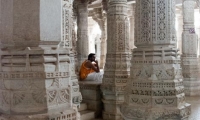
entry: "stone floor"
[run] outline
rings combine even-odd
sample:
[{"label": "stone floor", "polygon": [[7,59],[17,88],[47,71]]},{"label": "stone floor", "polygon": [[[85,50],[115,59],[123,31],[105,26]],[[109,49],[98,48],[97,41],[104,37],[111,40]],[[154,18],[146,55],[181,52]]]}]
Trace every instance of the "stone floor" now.
[{"label": "stone floor", "polygon": [[189,120],[200,120],[200,97],[188,97],[187,96],[186,101],[191,104],[192,110],[191,116],[190,116]]}]

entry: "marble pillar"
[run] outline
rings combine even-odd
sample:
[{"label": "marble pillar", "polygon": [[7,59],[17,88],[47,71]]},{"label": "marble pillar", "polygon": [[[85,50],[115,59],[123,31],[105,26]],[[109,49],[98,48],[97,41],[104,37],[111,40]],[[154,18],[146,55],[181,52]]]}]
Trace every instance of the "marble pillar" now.
[{"label": "marble pillar", "polygon": [[96,58],[99,62],[101,59],[100,60],[101,52],[101,39],[99,34],[97,34],[95,38],[95,48],[96,54]]},{"label": "marble pillar", "polygon": [[91,18],[93,17],[89,17],[88,20],[88,33],[89,37],[88,35],[89,47],[89,53],[95,53],[96,52],[95,49],[95,41],[96,33],[95,29],[94,29],[96,24],[98,24]]},{"label": "marble pillar", "polygon": [[106,21],[107,17],[106,19],[106,15],[105,10],[104,12],[102,8],[95,8],[93,9],[93,13],[92,17],[98,24],[101,30],[101,44],[100,42],[101,46],[101,51],[100,62],[100,66],[98,66],[102,69],[104,68],[106,56],[107,47],[106,44],[107,36]]},{"label": "marble pillar", "polygon": [[104,69],[105,65],[107,50],[107,7],[108,1],[106,0],[102,0],[102,10],[104,18],[103,20],[104,22],[102,32],[101,36],[102,34],[101,41],[101,55],[100,68]]},{"label": "marble pillar", "polygon": [[187,119],[190,113],[190,105],[185,102],[184,86],[183,83],[180,64],[181,64],[180,56],[176,47],[175,20],[175,0],[136,0],[136,13],[135,22],[137,23],[135,27],[135,44],[137,48],[133,49],[131,63],[130,78],[127,84],[125,96],[125,101],[121,108],[121,112],[123,116],[124,120],[162,120],[166,119],[175,120]]},{"label": "marble pillar", "polygon": [[134,39],[135,35],[134,37],[135,22],[135,17],[134,19],[135,13],[135,4],[130,4],[129,7],[129,11],[128,9],[129,13],[128,11],[129,16],[130,28],[130,33],[133,33],[131,34],[130,35],[130,40],[129,45],[131,46],[129,46],[131,51],[133,49],[137,47],[134,45]]},{"label": "marble pillar", "polygon": [[101,46],[101,50],[100,63],[100,68],[103,69],[105,65],[106,56],[107,50],[107,36],[106,21],[106,17],[103,21],[103,25],[101,31],[102,29],[101,34],[101,44],[100,42]]},{"label": "marble pillar", "polygon": [[77,66],[81,66],[82,62],[86,59],[87,59],[89,52],[89,48],[88,31],[88,2],[87,0],[83,1],[79,0],[77,3],[77,45],[78,61],[79,65]]},{"label": "marble pillar", "polygon": [[184,22],[182,37],[182,70],[184,82],[185,90],[185,94],[189,96],[193,96],[200,95],[200,79],[199,70],[198,63],[199,65],[198,56],[198,37],[195,31],[194,20],[194,10],[196,3],[194,0],[183,0],[183,24]]},{"label": "marble pillar", "polygon": [[200,17],[200,7],[198,8],[196,8],[194,12],[195,12],[194,17],[195,15],[194,23],[196,31],[196,33],[198,37],[198,57],[200,54],[200,21],[199,23]]},{"label": "marble pillar", "polygon": [[77,29],[76,31],[77,25],[77,21],[76,23],[77,19],[76,21],[77,17],[74,13],[72,20],[73,18],[72,27],[72,51],[74,55],[75,64],[74,62],[75,66],[75,72],[78,76],[79,74],[79,68],[78,64],[77,51]]},{"label": "marble pillar", "polygon": [[103,80],[101,88],[103,93],[103,100],[102,100],[104,104],[103,119],[108,120],[118,120],[122,119],[120,111],[120,106],[124,101],[124,92],[127,81],[129,76],[130,65],[130,61],[131,55],[130,57],[129,40],[129,23],[127,13],[127,0],[110,0],[109,2],[107,16],[107,26],[108,30],[107,32],[108,34],[107,45],[106,64],[105,64]]},{"label": "marble pillar", "polygon": [[71,33],[71,9],[72,0],[67,1],[63,0],[59,1],[55,0],[0,0],[0,34],[0,43],[0,83],[0,120],[47,120],[60,119],[65,120],[72,119],[76,120],[78,113],[74,108],[81,103],[81,95],[79,91],[78,81],[74,71],[73,54],[71,51],[71,36],[67,33]]},{"label": "marble pillar", "polygon": [[183,19],[182,10],[178,10],[176,14],[177,24],[178,24],[177,27],[178,27],[177,32],[177,48],[179,49],[179,53],[182,54],[182,38],[183,24]]}]

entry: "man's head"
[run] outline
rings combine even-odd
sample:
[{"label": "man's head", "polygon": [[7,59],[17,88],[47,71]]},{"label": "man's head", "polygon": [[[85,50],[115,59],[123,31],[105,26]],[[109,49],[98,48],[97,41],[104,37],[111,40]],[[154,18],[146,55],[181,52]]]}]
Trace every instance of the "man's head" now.
[{"label": "man's head", "polygon": [[94,53],[90,53],[88,56],[88,60],[92,61],[90,62],[95,61],[95,54]]}]

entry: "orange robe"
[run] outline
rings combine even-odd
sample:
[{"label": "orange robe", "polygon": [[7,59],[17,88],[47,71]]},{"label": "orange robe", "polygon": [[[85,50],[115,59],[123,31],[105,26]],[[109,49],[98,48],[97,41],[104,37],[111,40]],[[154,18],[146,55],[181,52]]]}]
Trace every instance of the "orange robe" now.
[{"label": "orange robe", "polygon": [[79,73],[80,79],[80,80],[84,80],[87,76],[89,74],[93,72],[96,72],[91,68],[89,68],[85,67],[85,63],[88,61],[86,59],[82,64],[80,70],[80,75]]}]

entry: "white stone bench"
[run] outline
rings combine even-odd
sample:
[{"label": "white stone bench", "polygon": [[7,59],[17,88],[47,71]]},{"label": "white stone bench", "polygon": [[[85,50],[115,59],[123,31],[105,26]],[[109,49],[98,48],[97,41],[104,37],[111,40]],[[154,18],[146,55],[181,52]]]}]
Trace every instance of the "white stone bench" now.
[{"label": "white stone bench", "polygon": [[102,82],[92,81],[79,81],[80,91],[82,95],[83,99],[83,101],[82,102],[87,104],[87,106],[88,110],[92,110],[95,111],[95,117],[98,118],[102,116],[103,104],[101,100],[102,98],[102,94],[100,89],[101,83]]}]

